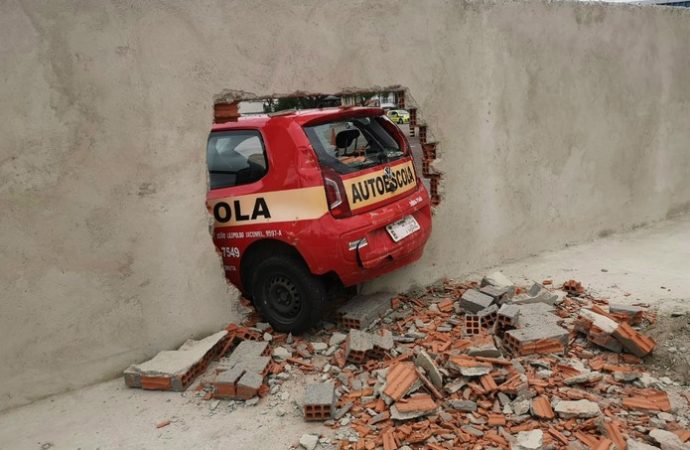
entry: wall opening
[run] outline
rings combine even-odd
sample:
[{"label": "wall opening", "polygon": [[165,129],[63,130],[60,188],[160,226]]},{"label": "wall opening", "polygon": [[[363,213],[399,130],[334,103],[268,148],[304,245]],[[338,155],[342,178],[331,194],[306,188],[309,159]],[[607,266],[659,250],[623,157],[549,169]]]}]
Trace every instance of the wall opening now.
[{"label": "wall opening", "polygon": [[257,95],[239,91],[225,91],[214,98],[214,124],[240,120],[247,117],[278,114],[291,110],[301,110],[315,108],[328,108],[354,106],[380,107],[407,137],[412,153],[416,171],[430,194],[432,206],[437,207],[441,202],[443,196],[441,187],[442,173],[438,168],[440,164],[440,148],[429,127],[422,112],[407,88],[398,85],[384,88],[352,89],[330,94],[299,92],[282,95]]}]

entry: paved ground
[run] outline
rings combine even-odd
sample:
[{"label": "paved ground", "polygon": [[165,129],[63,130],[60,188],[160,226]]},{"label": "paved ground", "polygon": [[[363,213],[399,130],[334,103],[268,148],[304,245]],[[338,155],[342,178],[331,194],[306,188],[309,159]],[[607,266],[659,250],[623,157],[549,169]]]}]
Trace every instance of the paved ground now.
[{"label": "paved ground", "polygon": [[[304,432],[324,433],[328,430],[317,424],[303,422],[294,400],[301,399],[305,378],[299,375],[286,383],[281,393],[288,393],[289,397],[281,399],[279,395],[268,397],[255,407],[240,406],[233,411],[226,402],[203,402],[193,392],[185,393],[148,392],[126,389],[120,379],[50,398],[0,415],[0,449],[149,448],[191,448],[284,449],[295,444]],[[537,256],[502,266],[498,268],[517,281],[523,278],[540,280],[551,278],[558,282],[571,278],[577,279],[599,294],[630,303],[645,302],[660,306],[663,315],[676,310],[690,311],[690,216],[625,234],[615,235],[590,243]],[[170,419],[171,425],[157,429],[155,424]]]}]

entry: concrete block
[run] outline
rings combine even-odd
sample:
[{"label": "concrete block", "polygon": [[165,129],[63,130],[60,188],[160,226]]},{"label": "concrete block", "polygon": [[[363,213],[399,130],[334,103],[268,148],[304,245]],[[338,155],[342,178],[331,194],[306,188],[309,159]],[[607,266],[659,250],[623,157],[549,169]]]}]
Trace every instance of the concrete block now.
[{"label": "concrete block", "polygon": [[344,327],[354,329],[364,329],[376,319],[380,317],[389,309],[391,304],[390,299],[395,296],[390,293],[384,292],[367,295],[358,295],[347,302],[338,310],[339,320]]},{"label": "concrete block", "polygon": [[491,306],[494,300],[492,297],[482,293],[475,289],[467,289],[457,303],[465,312],[476,313]]},{"label": "concrete block", "polygon": [[521,310],[517,323],[518,328],[525,328],[549,324],[556,325],[562,318],[553,314],[548,312],[544,313],[530,313],[524,314]]},{"label": "concrete block", "polygon": [[500,287],[494,286],[489,284],[489,285],[484,286],[479,289],[481,293],[491,296],[498,304],[507,297],[510,291],[511,291],[509,287]]},{"label": "concrete block", "polygon": [[371,339],[372,341],[372,348],[369,353],[372,357],[381,359],[385,357],[386,353],[391,351],[394,348],[395,344],[392,333],[388,330],[384,329],[382,334],[373,334]]},{"label": "concrete block", "polygon": [[333,382],[328,382],[324,383],[313,383],[306,386],[303,405],[304,419],[308,421],[313,421],[328,420],[332,418],[335,401],[335,391]]},{"label": "concrete block", "polygon": [[484,309],[483,309],[476,313],[468,313],[464,316],[465,324],[464,332],[468,335],[475,335],[481,333],[482,330],[492,331],[496,322],[498,309],[497,305],[492,305]]},{"label": "concrete block", "polygon": [[357,329],[350,329],[348,336],[345,342],[345,354],[346,360],[358,364],[363,363],[374,346],[372,334],[361,331]]},{"label": "concrete block", "polygon": [[520,313],[520,309],[517,305],[507,304],[503,304],[497,312],[497,326],[499,330],[504,330],[516,328],[518,325],[518,320]]}]

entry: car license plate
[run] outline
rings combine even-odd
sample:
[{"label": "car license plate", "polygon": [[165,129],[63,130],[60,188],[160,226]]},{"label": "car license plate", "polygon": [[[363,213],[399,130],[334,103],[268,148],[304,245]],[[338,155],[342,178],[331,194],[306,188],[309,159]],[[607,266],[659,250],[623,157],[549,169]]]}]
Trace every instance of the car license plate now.
[{"label": "car license plate", "polygon": [[420,226],[416,220],[413,216],[407,216],[402,219],[386,226],[386,230],[394,242],[398,242],[406,237],[419,230]]}]

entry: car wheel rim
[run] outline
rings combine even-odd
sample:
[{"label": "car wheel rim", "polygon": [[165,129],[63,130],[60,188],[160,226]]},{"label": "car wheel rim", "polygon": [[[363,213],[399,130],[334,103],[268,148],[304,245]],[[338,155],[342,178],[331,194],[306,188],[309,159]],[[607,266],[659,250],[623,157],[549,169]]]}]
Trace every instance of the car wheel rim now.
[{"label": "car wheel rim", "polygon": [[302,300],[298,289],[294,282],[285,276],[276,276],[270,279],[267,288],[267,294],[268,305],[277,316],[284,321],[296,318],[300,313],[302,306]]}]

